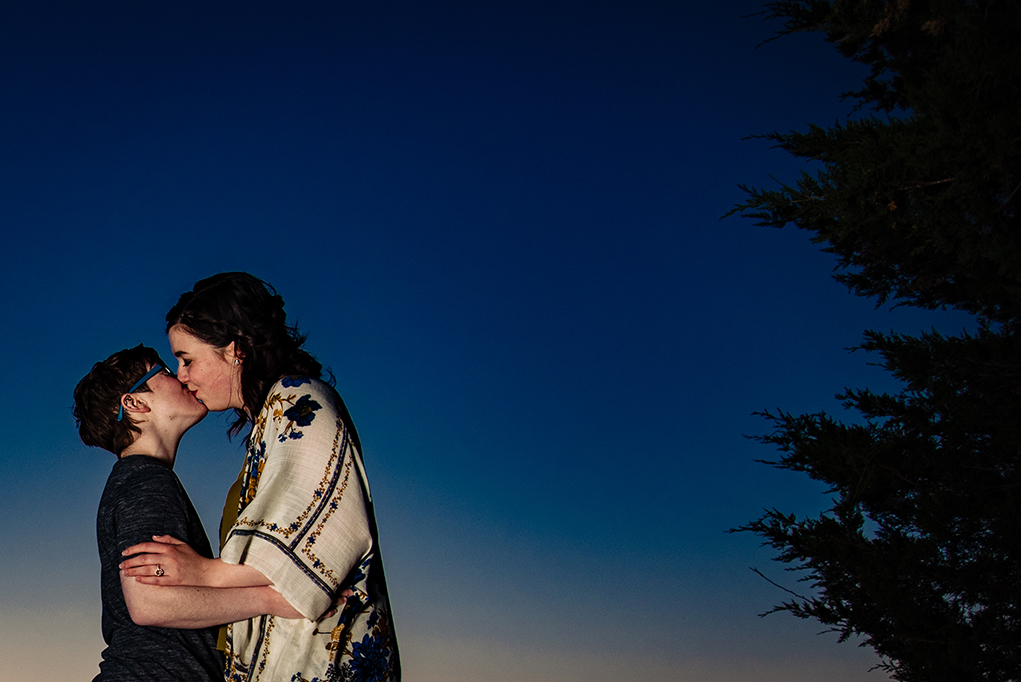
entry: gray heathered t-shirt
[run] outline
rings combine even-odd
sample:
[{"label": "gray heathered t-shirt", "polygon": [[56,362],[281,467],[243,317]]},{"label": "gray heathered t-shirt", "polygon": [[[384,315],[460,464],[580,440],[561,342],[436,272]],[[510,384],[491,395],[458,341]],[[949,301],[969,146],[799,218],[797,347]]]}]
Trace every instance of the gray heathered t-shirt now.
[{"label": "gray heathered t-shirt", "polygon": [[160,461],[144,455],[133,455],[117,460],[109,477],[100,503],[97,521],[97,534],[102,571],[102,631],[107,644],[96,682],[148,682],[224,680],[223,654],[216,651],[217,628],[191,630],[137,626],[131,619],[124,600],[117,566],[125,558],[120,553],[133,544],[150,541],[154,535],[171,535],[187,543],[201,555],[212,558],[212,552],[200,519],[175,473]]}]

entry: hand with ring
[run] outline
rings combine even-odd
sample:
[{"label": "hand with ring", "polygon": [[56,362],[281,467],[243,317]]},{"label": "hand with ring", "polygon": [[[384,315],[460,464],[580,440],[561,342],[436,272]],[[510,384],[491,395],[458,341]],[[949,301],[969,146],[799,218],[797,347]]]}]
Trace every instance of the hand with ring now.
[{"label": "hand with ring", "polygon": [[122,553],[126,558],[119,566],[122,575],[126,577],[134,577],[136,581],[144,584],[177,586],[181,585],[196,586],[208,585],[206,572],[215,561],[200,555],[185,543],[171,536],[153,536],[153,541],[141,543],[128,548]]}]

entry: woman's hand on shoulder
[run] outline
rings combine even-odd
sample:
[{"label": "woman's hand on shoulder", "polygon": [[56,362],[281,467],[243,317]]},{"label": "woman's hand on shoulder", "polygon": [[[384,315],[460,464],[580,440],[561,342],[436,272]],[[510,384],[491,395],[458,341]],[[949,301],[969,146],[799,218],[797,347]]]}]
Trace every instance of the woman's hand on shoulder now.
[{"label": "woman's hand on shoulder", "polygon": [[210,570],[217,560],[203,557],[185,543],[171,536],[153,536],[153,542],[141,543],[128,548],[122,553],[127,558],[119,565],[122,575],[135,578],[137,582],[154,585],[175,586],[183,585],[194,586],[211,586]]}]

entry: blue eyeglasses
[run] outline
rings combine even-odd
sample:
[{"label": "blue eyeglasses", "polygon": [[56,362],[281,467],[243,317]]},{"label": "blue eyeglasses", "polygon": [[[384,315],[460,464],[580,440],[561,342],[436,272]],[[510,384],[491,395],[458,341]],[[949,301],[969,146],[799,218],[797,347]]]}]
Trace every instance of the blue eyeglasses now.
[{"label": "blue eyeglasses", "polygon": [[[167,369],[164,365],[157,363],[140,379],[126,392],[129,394],[135,392],[140,387],[145,384],[148,380],[160,372]],[[118,413],[117,421],[122,421],[124,416],[123,409],[123,404],[121,404]]]}]

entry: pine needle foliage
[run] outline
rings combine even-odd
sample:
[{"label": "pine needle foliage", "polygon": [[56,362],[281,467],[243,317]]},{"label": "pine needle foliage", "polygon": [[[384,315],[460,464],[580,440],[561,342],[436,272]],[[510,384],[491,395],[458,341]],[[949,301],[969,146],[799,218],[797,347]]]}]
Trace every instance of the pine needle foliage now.
[{"label": "pine needle foliage", "polygon": [[1021,317],[1021,255],[1016,247],[1021,181],[1021,11],[1016,1],[990,0],[984,2],[896,0],[792,1],[767,3],[766,17],[786,22],[778,35],[817,30],[844,55],[871,68],[862,88],[843,95],[873,114],[827,128],[811,125],[807,132],[772,133],[762,136],[795,156],[820,162],[823,169],[814,175],[804,173],[796,185],[767,190],[743,187],[750,199],[734,209],[768,227],[794,224],[813,233],[812,239],[837,256],[841,271],[837,277],[857,294],[931,308],[950,305],[997,321]]},{"label": "pine needle foliage", "polygon": [[797,226],[837,258],[835,277],[854,293],[885,304],[957,309],[974,315],[976,331],[951,337],[933,331],[914,336],[867,331],[862,344],[902,386],[898,394],[848,388],[837,397],[861,417],[846,424],[826,414],[763,413],[774,431],[757,439],[778,449],[781,457],[766,463],[805,474],[827,486],[833,506],[817,517],[800,518],[775,509],[736,530],[755,533],[813,588],[810,596],[796,595],[772,609],[820,621],[838,632],[842,642],[854,636],[877,652],[894,679],[906,682],[1021,680],[1021,245],[1018,205],[1021,197],[1021,5],[1018,1],[908,0],[786,0],[766,4],[765,17],[784,24],[775,37],[803,31],[819,32],[846,57],[870,67],[861,89],[845,93],[861,116],[829,126],[763,136],[794,156],[819,163],[816,173],[803,173],[797,183],[768,190],[743,187],[748,199],[732,211],[771,227]]}]

